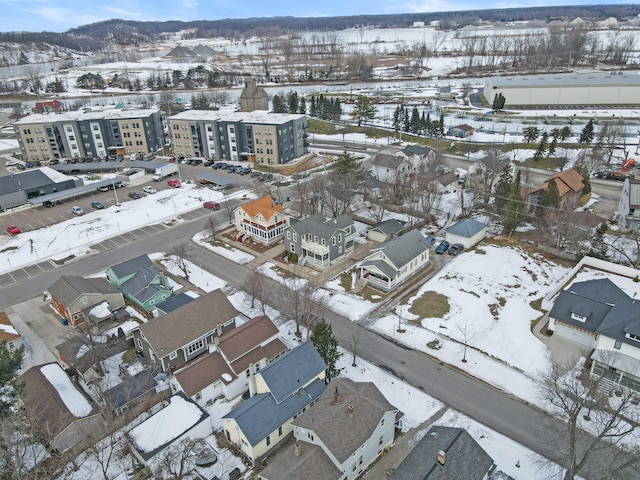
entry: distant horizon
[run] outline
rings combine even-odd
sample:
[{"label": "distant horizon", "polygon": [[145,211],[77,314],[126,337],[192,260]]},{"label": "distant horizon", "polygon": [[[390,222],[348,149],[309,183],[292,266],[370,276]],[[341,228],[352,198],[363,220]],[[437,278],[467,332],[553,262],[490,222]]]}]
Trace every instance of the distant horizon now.
[{"label": "distant horizon", "polygon": [[398,2],[389,2],[385,0],[351,0],[347,2],[335,0],[325,0],[320,6],[277,0],[270,2],[259,2],[255,0],[246,0],[239,9],[236,3],[229,0],[211,0],[206,3],[195,0],[113,0],[109,3],[78,0],[0,0],[3,8],[0,23],[0,32],[63,32],[82,26],[114,19],[133,21],[183,21],[286,17],[322,17],[430,13],[460,11],[477,11],[516,8],[610,5],[632,5],[636,3],[628,0],[580,0],[561,2],[550,0],[524,0],[520,2],[509,0],[497,0],[484,5],[482,9],[477,9],[477,3],[465,0],[452,8],[452,4],[441,0],[402,0]]}]

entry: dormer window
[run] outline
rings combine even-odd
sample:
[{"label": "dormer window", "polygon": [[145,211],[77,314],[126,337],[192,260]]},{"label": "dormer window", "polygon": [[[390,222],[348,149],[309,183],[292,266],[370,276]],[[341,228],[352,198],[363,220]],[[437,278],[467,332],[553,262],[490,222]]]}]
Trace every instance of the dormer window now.
[{"label": "dormer window", "polygon": [[640,342],[640,335],[633,334],[629,333],[627,333],[625,334],[626,338],[636,341],[636,342]]},{"label": "dormer window", "polygon": [[584,323],[587,319],[587,317],[574,312],[572,312],[571,315],[571,319],[574,320]]}]

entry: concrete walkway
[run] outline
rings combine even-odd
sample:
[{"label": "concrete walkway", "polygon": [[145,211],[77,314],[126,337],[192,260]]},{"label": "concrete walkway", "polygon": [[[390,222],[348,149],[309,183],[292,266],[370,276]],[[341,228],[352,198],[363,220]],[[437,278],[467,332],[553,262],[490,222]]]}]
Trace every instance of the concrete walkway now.
[{"label": "concrete walkway", "polygon": [[561,365],[565,364],[568,362],[575,363],[582,356],[587,357],[589,353],[585,348],[553,335],[550,336],[546,334],[549,319],[546,313],[533,328],[534,336],[545,344],[549,350],[553,361]]}]

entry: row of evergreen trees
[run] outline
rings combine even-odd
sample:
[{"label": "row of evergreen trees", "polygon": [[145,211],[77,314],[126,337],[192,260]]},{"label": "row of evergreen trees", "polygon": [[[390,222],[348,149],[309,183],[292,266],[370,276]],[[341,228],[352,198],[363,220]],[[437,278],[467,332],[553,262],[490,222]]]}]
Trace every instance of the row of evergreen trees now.
[{"label": "row of evergreen trees", "polygon": [[297,92],[293,91],[283,94],[276,94],[272,99],[272,111],[275,113],[290,113],[307,114],[307,102],[309,109],[308,114],[312,117],[318,118],[324,120],[336,121],[340,120],[342,113],[342,105],[339,99],[334,97],[325,97],[323,94],[310,96],[308,103],[304,96],[299,96]]},{"label": "row of evergreen trees", "polygon": [[410,115],[408,110],[403,105],[399,105],[394,112],[393,117],[393,127],[396,132],[400,131],[417,135],[428,135],[436,137],[444,136],[445,132],[444,123],[444,118],[442,114],[438,120],[432,120],[429,113],[422,112],[421,116],[417,107],[414,107]]}]

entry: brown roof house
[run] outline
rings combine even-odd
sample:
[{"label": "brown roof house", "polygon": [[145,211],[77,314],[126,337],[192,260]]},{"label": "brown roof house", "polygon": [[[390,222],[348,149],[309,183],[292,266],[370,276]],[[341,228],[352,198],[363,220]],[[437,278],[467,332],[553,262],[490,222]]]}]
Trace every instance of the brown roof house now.
[{"label": "brown roof house", "polygon": [[284,235],[284,231],[289,225],[289,216],[284,212],[284,208],[275,202],[271,196],[266,196],[240,206],[234,211],[236,228],[238,231],[238,240],[243,241],[250,239],[256,242],[266,245],[272,245],[282,240]]},{"label": "brown roof house", "polygon": [[113,337],[108,338],[105,342],[100,341],[95,337],[79,335],[67,339],[55,347],[57,351],[60,362],[63,367],[80,376],[84,382],[90,382],[105,375],[103,362],[108,358],[120,353],[127,351],[133,344],[132,340],[123,338]]},{"label": "brown roof house", "polygon": [[258,316],[214,339],[214,343],[210,347],[210,352],[176,372],[170,383],[174,393],[180,391],[203,407],[211,404],[215,398],[222,396],[231,400],[249,389],[249,378],[288,350],[278,336],[279,330],[267,316]]},{"label": "brown roof house", "polygon": [[13,351],[18,349],[23,346],[22,338],[18,331],[16,330],[8,316],[5,312],[0,312],[0,344],[5,343],[6,347],[9,351]]},{"label": "brown roof house", "polygon": [[124,305],[124,298],[121,292],[113,286],[104,278],[85,278],[78,276],[62,276],[47,289],[51,297],[52,307],[62,318],[63,323],[67,322],[74,326],[80,325],[88,320],[96,322],[106,319],[103,314],[97,311],[92,314],[92,308],[104,303],[104,308],[100,308],[100,312],[113,312]]},{"label": "brown roof house", "polygon": [[312,478],[316,480],[351,480],[360,476],[370,464],[392,445],[395,437],[396,420],[400,413],[398,409],[391,405],[372,382],[355,382],[346,378],[334,378],[312,407],[292,421],[294,440],[269,460],[269,465],[259,473],[259,479],[272,480],[287,478]]},{"label": "brown roof house", "polygon": [[528,204],[528,211],[535,212],[540,196],[548,187],[551,180],[555,181],[562,205],[572,201],[577,202],[582,193],[584,186],[583,178],[581,174],[573,168],[570,168],[552,176],[546,181],[540,185],[535,187],[523,188],[524,193]]},{"label": "brown roof house", "polygon": [[102,417],[98,414],[84,393],[76,387],[64,370],[56,362],[32,367],[19,377],[23,387],[21,397],[27,412],[39,429],[38,433],[41,440],[58,452],[63,452],[96,433],[102,431],[104,424]]},{"label": "brown roof house", "polygon": [[474,128],[466,124],[462,124],[449,129],[448,135],[460,138],[465,138],[470,136],[474,134]]},{"label": "brown roof house", "polygon": [[134,341],[137,348],[148,361],[164,372],[173,372],[182,367],[188,362],[209,351],[209,346],[214,343],[214,338],[236,327],[236,320],[241,321],[246,318],[232,305],[221,290],[217,289],[166,315],[157,318],[142,325],[137,329],[133,331]]}]

